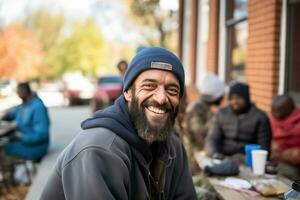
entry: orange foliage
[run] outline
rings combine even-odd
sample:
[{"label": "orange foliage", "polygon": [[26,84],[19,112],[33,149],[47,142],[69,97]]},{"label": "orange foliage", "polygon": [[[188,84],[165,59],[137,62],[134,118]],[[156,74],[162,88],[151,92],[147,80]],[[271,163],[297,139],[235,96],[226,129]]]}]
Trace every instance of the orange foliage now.
[{"label": "orange foliage", "polygon": [[40,72],[44,55],[42,51],[42,47],[40,41],[27,29],[23,25],[19,23],[15,23],[4,27],[0,35],[0,77],[6,79],[15,79],[19,81],[25,81],[33,78],[37,78],[40,74],[38,73]]}]

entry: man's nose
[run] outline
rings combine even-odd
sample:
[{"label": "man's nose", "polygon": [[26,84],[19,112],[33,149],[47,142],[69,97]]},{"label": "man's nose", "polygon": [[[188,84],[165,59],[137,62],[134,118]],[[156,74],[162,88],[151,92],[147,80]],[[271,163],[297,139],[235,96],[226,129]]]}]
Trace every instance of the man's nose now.
[{"label": "man's nose", "polygon": [[161,105],[166,104],[168,100],[168,98],[166,90],[163,88],[158,88],[155,94],[155,100]]}]

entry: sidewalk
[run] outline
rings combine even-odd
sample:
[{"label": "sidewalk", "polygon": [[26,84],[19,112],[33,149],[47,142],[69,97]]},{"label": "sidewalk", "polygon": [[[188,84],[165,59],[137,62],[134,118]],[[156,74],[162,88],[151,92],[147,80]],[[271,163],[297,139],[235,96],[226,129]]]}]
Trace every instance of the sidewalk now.
[{"label": "sidewalk", "polygon": [[26,196],[25,200],[37,200],[40,196],[43,189],[50,174],[51,173],[57,158],[59,154],[64,148],[67,144],[64,145],[59,148],[53,149],[48,154],[42,161],[38,166],[38,171],[28,192]]},{"label": "sidewalk", "polygon": [[38,171],[28,192],[25,200],[35,200],[39,199],[42,191],[47,181],[50,174],[53,170],[57,158],[60,153],[70,142],[73,139],[80,129],[80,122],[90,116],[90,108],[87,106],[82,106],[80,107],[67,107],[51,108],[49,109],[50,113],[51,123],[51,144],[49,153],[44,157],[42,161],[38,166]]}]

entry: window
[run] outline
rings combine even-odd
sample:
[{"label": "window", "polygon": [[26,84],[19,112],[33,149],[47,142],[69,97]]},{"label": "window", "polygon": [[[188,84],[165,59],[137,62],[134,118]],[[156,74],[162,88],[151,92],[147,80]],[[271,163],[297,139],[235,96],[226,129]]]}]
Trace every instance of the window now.
[{"label": "window", "polygon": [[247,0],[226,0],[226,19],[227,39],[227,43],[226,48],[227,46],[226,57],[226,81],[236,80],[245,81],[245,73],[244,75],[245,67],[245,62],[247,45],[248,33],[248,24],[247,17],[248,13],[247,4]]},{"label": "window", "polygon": [[286,76],[287,74],[286,81],[286,90],[293,98],[298,105],[300,105],[300,78],[299,80],[300,72],[300,58],[298,54],[299,54],[300,50],[300,28],[299,24],[300,18],[300,0],[290,0],[288,1],[287,14],[287,49],[286,53],[287,63],[287,68],[286,66],[287,71]]},{"label": "window", "polygon": [[199,9],[198,16],[198,21],[197,50],[197,69],[196,67],[197,73],[197,86],[200,87],[200,78],[202,75],[206,73],[207,55],[208,32],[209,28],[208,23],[209,25],[209,0],[200,0],[198,6],[199,6],[198,11]]}]

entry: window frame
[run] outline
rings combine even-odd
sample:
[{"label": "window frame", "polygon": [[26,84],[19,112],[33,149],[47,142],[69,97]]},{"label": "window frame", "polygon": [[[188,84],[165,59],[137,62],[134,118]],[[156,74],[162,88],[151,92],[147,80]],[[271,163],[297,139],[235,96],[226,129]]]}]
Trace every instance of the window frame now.
[{"label": "window frame", "polygon": [[[284,65],[285,65],[284,85],[284,93],[289,94],[292,92],[290,88],[291,88],[291,73],[293,73],[292,68],[292,64],[293,56],[292,41],[290,40],[294,39],[291,37],[292,29],[293,28],[292,25],[291,21],[292,19],[292,6],[296,4],[300,4],[300,0],[289,0],[287,1],[286,12],[286,34],[285,43],[286,41],[285,48],[285,61]],[[294,99],[296,103],[300,104],[300,98],[298,101],[295,99]]]},{"label": "window frame", "polygon": [[[230,3],[234,1],[235,0],[227,0],[225,4],[225,20],[226,38],[225,57],[225,78],[226,82],[232,81],[230,76],[230,72],[232,71],[231,63],[232,59],[232,55],[233,49],[231,44],[233,43],[231,42],[232,36],[232,32],[233,32],[236,25],[238,25],[238,24],[248,20],[248,11],[246,15],[247,16],[242,16],[238,18],[234,18],[233,13],[234,15],[234,9],[231,10],[230,5]],[[247,10],[248,8],[248,0],[247,1]],[[231,19],[230,16],[230,15],[232,15]]]}]

